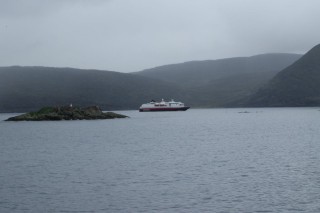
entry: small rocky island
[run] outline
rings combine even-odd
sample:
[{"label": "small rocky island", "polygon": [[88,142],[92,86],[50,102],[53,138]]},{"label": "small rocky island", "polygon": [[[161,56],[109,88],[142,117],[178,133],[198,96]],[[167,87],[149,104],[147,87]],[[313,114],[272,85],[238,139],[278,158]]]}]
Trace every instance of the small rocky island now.
[{"label": "small rocky island", "polygon": [[105,112],[107,113],[102,112],[98,106],[91,106],[86,108],[82,108],[69,106],[65,106],[61,107],[45,107],[36,112],[31,112],[13,117],[8,118],[6,121],[46,121],[69,120],[85,120],[106,119],[123,118],[127,118],[128,116],[123,115],[111,112]]}]

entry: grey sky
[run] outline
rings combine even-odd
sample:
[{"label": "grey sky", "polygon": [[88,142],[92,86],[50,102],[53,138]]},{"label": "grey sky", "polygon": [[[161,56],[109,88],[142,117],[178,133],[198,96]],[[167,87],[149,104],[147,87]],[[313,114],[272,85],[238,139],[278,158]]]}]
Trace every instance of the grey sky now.
[{"label": "grey sky", "polygon": [[156,66],[193,60],[215,59],[259,54],[273,52],[304,53],[320,42],[320,25],[319,0],[0,0],[0,66],[21,65],[34,65],[64,67],[87,68],[109,70],[124,72],[136,71]]}]

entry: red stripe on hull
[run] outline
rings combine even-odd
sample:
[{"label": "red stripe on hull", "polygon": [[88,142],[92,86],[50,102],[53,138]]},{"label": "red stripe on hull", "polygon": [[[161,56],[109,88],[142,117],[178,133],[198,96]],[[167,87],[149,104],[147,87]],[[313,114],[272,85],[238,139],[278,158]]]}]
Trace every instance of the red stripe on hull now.
[{"label": "red stripe on hull", "polygon": [[167,107],[169,108],[145,108],[141,109],[140,107],[139,111],[142,112],[148,112],[163,111],[185,111],[191,107],[183,107],[175,108],[171,108]]}]

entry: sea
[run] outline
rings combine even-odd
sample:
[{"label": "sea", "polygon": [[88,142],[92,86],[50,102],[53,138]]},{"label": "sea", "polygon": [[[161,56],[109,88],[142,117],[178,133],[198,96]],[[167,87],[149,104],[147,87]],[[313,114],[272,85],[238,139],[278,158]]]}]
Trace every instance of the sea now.
[{"label": "sea", "polygon": [[111,212],[202,212],[225,213],[294,213],[298,212],[309,213],[320,213],[320,108],[234,108],[232,109],[193,109],[183,112],[153,112],[121,111],[117,112],[131,117],[126,119],[78,121],[42,121],[4,122],[7,118],[17,114],[0,114],[0,213],[11,212]]}]

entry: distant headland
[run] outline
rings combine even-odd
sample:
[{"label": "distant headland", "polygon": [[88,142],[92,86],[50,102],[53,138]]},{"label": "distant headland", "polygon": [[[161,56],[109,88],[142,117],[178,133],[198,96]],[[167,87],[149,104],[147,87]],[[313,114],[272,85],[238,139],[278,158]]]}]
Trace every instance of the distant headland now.
[{"label": "distant headland", "polygon": [[70,106],[54,107],[45,107],[36,112],[31,112],[9,118],[5,121],[47,121],[70,120],[87,120],[106,119],[123,118],[127,118],[128,116],[123,115],[111,112],[102,112],[98,106],[92,106],[84,108],[74,107],[71,104]]}]

